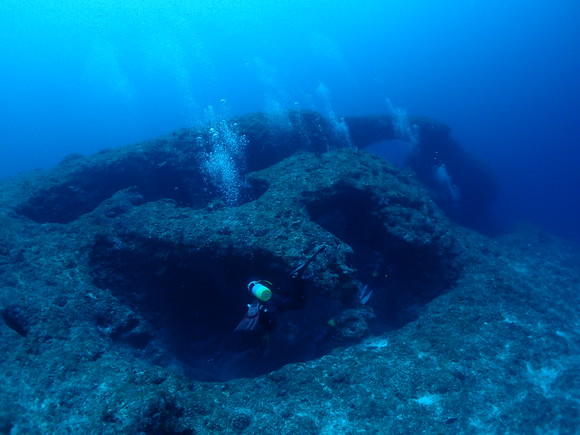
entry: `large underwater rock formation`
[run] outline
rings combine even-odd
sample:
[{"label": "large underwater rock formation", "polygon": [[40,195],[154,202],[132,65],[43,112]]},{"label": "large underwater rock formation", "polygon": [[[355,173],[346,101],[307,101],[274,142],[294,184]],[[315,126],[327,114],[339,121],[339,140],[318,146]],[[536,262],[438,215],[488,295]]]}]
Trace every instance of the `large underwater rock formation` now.
[{"label": "large underwater rock formation", "polygon": [[[410,161],[416,172],[400,170],[378,157],[352,147],[337,146],[340,138],[331,122],[313,112],[292,112],[286,125],[275,124],[263,113],[228,120],[228,133],[245,139],[245,158],[229,155],[245,177],[235,204],[229,203],[205,166],[203,158],[212,151],[211,129],[186,129],[153,141],[102,152],[90,157],[71,156],[54,169],[20,175],[0,183],[0,343],[1,349],[0,432],[29,433],[366,433],[575,431],[580,426],[578,378],[579,251],[528,228],[518,235],[491,239],[453,223],[431,198],[429,162],[435,150],[463,190],[462,201],[491,201],[494,179],[450,139],[448,128],[432,121],[416,120],[422,138]],[[253,299],[245,288],[250,280],[269,280],[275,294],[287,295],[296,291],[295,268],[313,258],[299,284],[306,297],[302,305],[277,310],[274,327],[261,331],[234,331]],[[396,136],[389,116],[345,118],[351,140],[358,148]],[[471,188],[459,175],[465,165],[485,187]]]},{"label": "large underwater rock formation", "polygon": [[[61,164],[52,180],[43,180],[34,195],[21,204],[20,212],[38,222],[67,222],[93,209],[102,201],[118,190],[134,186],[149,200],[169,198],[186,207],[202,207],[216,195],[215,186],[207,186],[207,176],[200,165],[200,156],[210,152],[212,131],[219,130],[219,122],[211,128],[183,129],[161,139],[113,150],[106,150],[88,159],[77,160],[82,156],[71,155]],[[418,140],[407,162],[421,182],[430,189],[433,199],[445,208],[445,194],[435,178],[436,168],[443,165],[461,194],[458,200],[456,216],[465,224],[479,224],[489,205],[496,197],[498,184],[491,172],[459,146],[451,137],[449,127],[437,121],[417,117],[410,120],[417,130]],[[237,134],[247,138],[247,147],[242,156],[231,156],[236,166],[247,172],[263,169],[301,150],[320,153],[345,145],[344,141],[334,124],[316,112],[289,112],[283,123],[263,113],[251,114],[232,119],[226,124],[234,127],[226,135]],[[398,133],[389,114],[371,116],[345,117],[343,122],[352,140],[346,144],[361,149],[378,142],[398,139]],[[200,189],[200,184],[206,184],[205,189]]]}]

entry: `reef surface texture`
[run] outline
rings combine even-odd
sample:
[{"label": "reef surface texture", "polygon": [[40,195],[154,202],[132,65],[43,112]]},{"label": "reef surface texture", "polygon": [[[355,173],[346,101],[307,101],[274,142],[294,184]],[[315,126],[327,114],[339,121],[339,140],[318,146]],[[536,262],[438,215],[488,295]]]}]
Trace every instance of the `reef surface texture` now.
[{"label": "reef surface texture", "polygon": [[[407,433],[576,433],[580,427],[580,255],[576,248],[530,228],[492,239],[452,222],[432,198],[429,183],[421,174],[435,147],[441,147],[447,167],[463,187],[463,201],[490,203],[496,188],[492,178],[453,142],[445,125],[417,119],[423,141],[409,160],[414,171],[397,169],[381,158],[357,149],[395,136],[390,117],[345,118],[352,146],[333,146],[337,135],[328,121],[314,113],[290,113],[288,125],[276,126],[263,114],[250,115],[222,124],[221,138],[246,146],[244,157],[229,155],[231,167],[242,168],[235,204],[228,202],[203,160],[214,151],[210,130],[182,130],[166,137],[89,156],[70,156],[54,169],[23,174],[0,183],[0,378],[0,433],[262,433],[266,434]],[[251,280],[267,280],[276,296],[303,292],[304,299],[271,307],[276,317],[265,331],[234,331],[253,299],[245,288]],[[471,178],[459,175],[466,165],[480,182],[470,189]],[[292,272],[307,263],[299,282]]]}]

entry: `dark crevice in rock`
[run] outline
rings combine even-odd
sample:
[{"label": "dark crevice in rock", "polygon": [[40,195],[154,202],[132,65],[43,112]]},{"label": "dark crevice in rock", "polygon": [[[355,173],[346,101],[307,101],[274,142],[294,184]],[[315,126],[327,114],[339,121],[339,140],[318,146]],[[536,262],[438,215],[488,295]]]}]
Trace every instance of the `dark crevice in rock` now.
[{"label": "dark crevice in rock", "polygon": [[379,201],[369,192],[344,185],[335,187],[325,195],[321,195],[315,200],[307,203],[307,209],[312,219],[325,229],[352,247],[353,251],[349,265],[356,270],[355,275],[362,285],[366,285],[373,293],[371,303],[380,325],[389,328],[396,328],[416,318],[421,307],[451,287],[459,275],[454,268],[454,255],[450,252],[441,252],[436,243],[424,245],[408,242],[394,236],[385,226],[385,219],[381,214]]},{"label": "dark crevice in rock", "polygon": [[[261,354],[261,343],[251,343],[256,339],[233,331],[246,312],[246,304],[251,301],[246,288],[249,281],[266,277],[276,285],[276,292],[290,292],[293,284],[288,266],[268,252],[258,250],[245,253],[188,248],[139,238],[121,243],[100,237],[95,243],[91,257],[93,279],[98,287],[108,289],[122,302],[143,317],[160,340],[169,359],[176,361],[193,377],[204,380],[214,380],[253,376],[269,372],[287,363],[317,357],[329,350],[328,345],[322,343],[328,335],[326,323],[336,311],[337,303],[320,304],[316,297],[311,298],[304,310],[279,313],[277,328],[269,334],[268,353]],[[134,342],[126,339],[120,341],[136,347],[144,347],[145,343],[138,340]],[[112,340],[123,335],[124,330],[116,330]],[[288,327],[297,328],[293,336],[289,336]]]},{"label": "dark crevice in rock", "polygon": [[2,317],[7,326],[9,327],[21,336],[25,338],[28,334],[30,329],[30,323],[29,316],[23,308],[17,305],[13,304],[6,307],[1,311]]},{"label": "dark crevice in rock", "polygon": [[[197,167],[167,163],[155,164],[134,156],[130,156],[122,160],[102,166],[83,167],[78,171],[71,172],[63,181],[42,186],[23,203],[16,211],[38,223],[69,223],[85,213],[90,212],[119,191],[130,188],[141,195],[143,202],[155,201],[161,199],[171,199],[181,207],[202,208],[219,195],[216,188],[207,186]],[[255,184],[244,186],[240,196],[240,205],[256,199],[266,190],[267,186]],[[163,156],[157,156],[154,161],[163,160]],[[196,165],[194,161],[189,163]]]}]

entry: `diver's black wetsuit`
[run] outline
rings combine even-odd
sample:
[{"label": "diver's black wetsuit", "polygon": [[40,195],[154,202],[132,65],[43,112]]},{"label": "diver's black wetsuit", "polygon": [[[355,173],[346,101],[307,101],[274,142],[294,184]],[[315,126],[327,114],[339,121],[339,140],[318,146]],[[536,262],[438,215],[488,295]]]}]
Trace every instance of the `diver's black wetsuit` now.
[{"label": "diver's black wetsuit", "polygon": [[303,278],[292,279],[292,288],[288,293],[284,293],[279,288],[274,292],[272,297],[269,301],[259,303],[261,304],[259,319],[257,327],[267,331],[273,330],[276,326],[276,318],[282,313],[288,310],[299,310],[304,308],[306,303],[306,286]]},{"label": "diver's black wetsuit", "polygon": [[257,301],[248,306],[248,312],[244,318],[238,325],[235,331],[240,332],[250,341],[257,341],[258,347],[262,347],[264,334],[276,328],[276,320],[280,314],[288,310],[299,310],[304,308],[306,303],[306,280],[310,277],[304,276],[308,267],[320,252],[324,251],[325,246],[321,245],[315,249],[314,253],[309,257],[307,261],[293,270],[290,276],[289,285],[287,290],[281,289],[275,289],[270,300],[265,302]]}]

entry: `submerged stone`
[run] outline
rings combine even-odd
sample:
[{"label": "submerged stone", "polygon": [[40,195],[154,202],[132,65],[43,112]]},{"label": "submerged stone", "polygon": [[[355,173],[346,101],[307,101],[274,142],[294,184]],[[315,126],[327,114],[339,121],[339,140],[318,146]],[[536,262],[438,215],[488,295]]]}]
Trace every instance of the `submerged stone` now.
[{"label": "submerged stone", "polygon": [[[25,174],[0,183],[0,344],[3,387],[0,397],[0,429],[31,433],[41,427],[50,432],[141,433],[289,433],[408,432],[529,432],[535,429],[572,433],[579,426],[577,377],[580,340],[573,319],[578,319],[578,250],[530,229],[494,240],[453,223],[432,198],[431,192],[412,171],[397,169],[379,157],[353,148],[334,149],[319,114],[300,113],[289,116],[296,129],[266,130],[266,115],[251,115],[235,122],[249,141],[245,183],[240,201],[232,206],[205,180],[190,131],[183,131],[155,141],[68,160],[52,170]],[[254,299],[246,286],[252,281],[264,282],[273,291],[272,303],[263,302],[268,323],[255,330],[235,331]],[[362,144],[389,135],[388,117],[347,118],[353,141]],[[441,138],[448,138],[448,129],[424,122]]]}]

